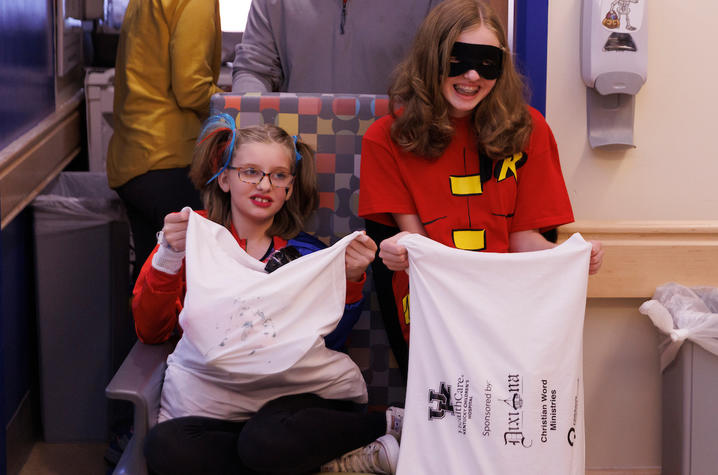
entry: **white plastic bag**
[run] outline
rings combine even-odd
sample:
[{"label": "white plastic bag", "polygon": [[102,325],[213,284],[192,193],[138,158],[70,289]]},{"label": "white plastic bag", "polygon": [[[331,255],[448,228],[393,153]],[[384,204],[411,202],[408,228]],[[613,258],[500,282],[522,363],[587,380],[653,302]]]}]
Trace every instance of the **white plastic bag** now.
[{"label": "white plastic bag", "polygon": [[42,193],[34,199],[32,204],[35,218],[35,231],[39,236],[63,234],[69,231],[76,231],[105,225],[113,221],[127,222],[125,209],[120,198],[115,191],[109,188],[106,174],[97,172],[63,172],[44,189]]},{"label": "white plastic bag", "polygon": [[718,289],[709,287],[698,287],[690,288],[671,282],[657,288],[652,299],[645,302],[638,308],[641,313],[648,316],[657,328],[669,337],[660,344],[661,356],[661,371],[664,371],[676,356],[683,342],[688,339],[699,345],[713,354],[718,355]]},{"label": "white plastic bag", "polygon": [[410,235],[399,240],[409,251],[411,342],[405,416],[398,469],[398,474],[565,475],[585,475],[582,360],[583,330],[590,246],[576,233],[566,242],[551,250],[522,253],[478,253],[450,248],[418,235]]}]

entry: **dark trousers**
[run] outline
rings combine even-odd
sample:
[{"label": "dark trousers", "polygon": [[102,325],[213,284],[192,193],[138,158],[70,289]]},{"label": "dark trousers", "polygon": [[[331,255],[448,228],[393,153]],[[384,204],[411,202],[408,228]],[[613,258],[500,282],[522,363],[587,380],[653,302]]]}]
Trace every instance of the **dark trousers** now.
[{"label": "dark trousers", "polygon": [[156,244],[156,233],[161,230],[164,224],[164,218],[168,213],[180,211],[183,207],[188,206],[196,210],[202,208],[199,192],[195,189],[188,176],[189,168],[174,168],[176,169],[153,170],[134,178],[116,189],[125,205],[130,222],[135,249],[134,281],[142,266]]},{"label": "dark trousers", "polygon": [[[393,272],[386,267],[378,255],[379,249],[371,265],[373,281],[387,337],[391,348],[405,383],[407,378],[409,350],[407,342],[404,338],[399,320],[399,315],[392,286],[392,280]],[[398,228],[388,226],[369,220],[365,220],[365,227],[367,235],[373,239],[378,247],[383,240],[400,232]]]},{"label": "dark trousers", "polygon": [[163,475],[202,474],[306,474],[317,470],[320,465],[354,449],[364,446],[386,433],[386,413],[367,413],[363,406],[346,401],[323,399],[311,393],[280,397],[268,403],[247,421],[235,422],[192,416],[168,420],[157,425],[149,432],[144,449],[148,465],[152,472]]}]

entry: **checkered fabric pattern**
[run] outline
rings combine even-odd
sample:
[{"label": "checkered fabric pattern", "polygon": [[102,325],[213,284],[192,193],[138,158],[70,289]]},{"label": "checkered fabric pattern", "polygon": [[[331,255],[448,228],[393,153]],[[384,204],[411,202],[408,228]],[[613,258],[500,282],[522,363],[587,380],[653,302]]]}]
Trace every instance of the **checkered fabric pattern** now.
[{"label": "checkered fabric pattern", "polygon": [[[361,143],[363,135],[373,121],[389,112],[388,96],[378,95],[276,93],[258,93],[240,94],[226,93],[213,95],[211,102],[211,114],[223,112],[234,117],[238,128],[267,123],[272,123],[283,128],[291,135],[298,135],[315,149],[320,197],[319,207],[306,226],[306,230],[330,245],[355,230],[364,228],[364,221],[357,216]],[[350,337],[347,351],[363,372],[369,391],[369,405],[384,406],[404,401],[405,389],[399,369],[389,346],[370,272],[363,292],[365,292],[365,308]]]}]

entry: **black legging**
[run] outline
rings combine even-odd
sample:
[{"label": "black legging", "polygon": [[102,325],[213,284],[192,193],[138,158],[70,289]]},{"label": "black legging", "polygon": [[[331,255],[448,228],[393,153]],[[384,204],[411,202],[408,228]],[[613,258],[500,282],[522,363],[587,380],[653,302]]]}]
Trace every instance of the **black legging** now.
[{"label": "black legging", "polygon": [[306,474],[317,470],[320,465],[354,449],[364,446],[386,433],[386,417],[384,412],[366,413],[364,407],[348,401],[327,400],[312,394],[301,394],[278,398],[266,404],[248,421],[234,422],[194,416],[172,419],[156,425],[148,434],[144,449],[148,465],[152,472],[163,475],[238,474]]},{"label": "black legging", "polygon": [[136,177],[116,189],[125,205],[133,235],[136,261],[134,270],[133,281],[137,278],[140,269],[156,244],[156,233],[162,229],[164,224],[164,218],[168,213],[180,211],[183,207],[188,206],[196,210],[202,208],[199,192],[194,187],[188,176],[189,168],[171,168],[173,169],[152,170]]},{"label": "black legging", "polygon": [[[378,248],[375,258],[371,264],[374,286],[377,296],[382,318],[389,343],[404,381],[406,384],[408,367],[408,345],[404,338],[400,324],[399,317],[392,286],[392,280],[393,272],[386,267],[378,254]],[[367,235],[373,239],[378,247],[383,240],[400,232],[399,228],[387,226],[370,220],[365,220],[365,227]]]}]

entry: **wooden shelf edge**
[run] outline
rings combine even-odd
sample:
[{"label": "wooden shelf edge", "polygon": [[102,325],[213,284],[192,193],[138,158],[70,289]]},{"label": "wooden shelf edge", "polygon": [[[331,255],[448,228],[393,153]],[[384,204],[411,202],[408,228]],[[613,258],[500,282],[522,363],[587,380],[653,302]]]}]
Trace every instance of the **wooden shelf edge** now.
[{"label": "wooden shelf edge", "polygon": [[694,221],[678,221],[578,222],[559,228],[559,242],[578,231],[586,240],[598,240],[602,242],[605,253],[603,266],[599,273],[589,278],[588,297],[593,298],[650,298],[657,287],[668,282],[676,282],[688,286],[718,286],[718,220]]}]

